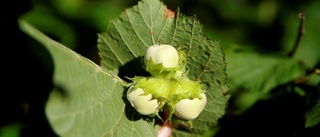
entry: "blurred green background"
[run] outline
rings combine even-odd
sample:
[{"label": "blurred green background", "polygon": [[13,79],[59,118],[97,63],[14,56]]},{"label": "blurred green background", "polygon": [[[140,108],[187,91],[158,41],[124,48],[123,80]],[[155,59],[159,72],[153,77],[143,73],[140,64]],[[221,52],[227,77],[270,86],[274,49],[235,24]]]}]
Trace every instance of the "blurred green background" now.
[{"label": "blurred green background", "polygon": [[[24,19],[49,36],[98,64],[100,59],[98,55],[97,42],[97,34],[106,30],[109,21],[122,13],[125,9],[137,4],[138,0],[13,0],[2,3],[1,7],[2,39],[2,68],[3,75],[2,90],[0,94],[0,137],[36,136],[43,137],[53,137],[57,136],[52,130],[44,114],[45,103],[52,86],[52,73],[53,65],[50,61],[50,55],[35,41],[19,30],[17,20],[19,18]],[[189,16],[196,16],[203,25],[205,33],[212,39],[218,39],[227,51],[235,46],[253,49],[261,58],[265,56],[258,51],[270,54],[285,55],[292,50],[298,34],[299,20],[298,14],[302,12],[305,16],[305,32],[295,53],[291,58],[301,62],[308,72],[320,67],[320,0],[285,0],[281,1],[271,0],[163,0],[170,10],[175,11],[179,8],[182,13]],[[273,135],[299,137],[320,137],[319,124],[309,128],[305,128],[305,113],[308,109],[308,102],[319,95],[319,75],[311,75],[306,78],[312,79],[303,83],[296,81],[305,79],[290,79],[285,83],[277,84],[265,93],[255,92],[246,92],[231,84],[230,86],[232,95],[226,115],[220,120],[219,129],[214,135],[218,137],[227,136],[269,136]],[[226,51],[226,61],[232,63],[233,58]],[[259,64],[256,69],[267,67]],[[240,66],[232,69],[241,69],[241,64]],[[243,66],[249,65],[244,61]],[[300,84],[291,85],[295,82]],[[227,72],[232,71],[227,68]],[[249,79],[253,81],[258,79]]]}]

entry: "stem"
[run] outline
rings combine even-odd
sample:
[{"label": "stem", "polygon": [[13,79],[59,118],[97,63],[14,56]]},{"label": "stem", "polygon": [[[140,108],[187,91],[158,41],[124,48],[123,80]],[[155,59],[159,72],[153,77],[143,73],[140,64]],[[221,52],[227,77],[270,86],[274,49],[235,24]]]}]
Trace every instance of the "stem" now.
[{"label": "stem", "polygon": [[167,120],[169,116],[169,110],[168,112],[165,108],[164,110],[164,122],[163,124],[158,131],[158,137],[169,137],[171,135],[172,131],[172,125],[170,121],[167,121]]},{"label": "stem", "polygon": [[304,27],[304,23],[305,17],[303,13],[299,13],[300,25],[299,25],[297,38],[296,40],[293,48],[288,54],[289,57],[292,57],[296,51],[303,35],[304,35],[305,31]]}]

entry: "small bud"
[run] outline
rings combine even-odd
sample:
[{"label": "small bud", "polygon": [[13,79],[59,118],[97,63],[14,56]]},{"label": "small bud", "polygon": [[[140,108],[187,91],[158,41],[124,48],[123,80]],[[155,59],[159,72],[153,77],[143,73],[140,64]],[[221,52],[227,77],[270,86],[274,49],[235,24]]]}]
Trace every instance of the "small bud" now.
[{"label": "small bud", "polygon": [[139,88],[132,90],[134,88],[130,87],[127,93],[127,98],[131,104],[140,114],[144,115],[148,115],[156,113],[158,110],[159,103],[158,103],[157,99],[152,99],[152,94],[144,95],[144,90],[141,88]]},{"label": "small bud", "polygon": [[151,45],[147,50],[145,56],[145,63],[148,67],[149,63],[149,60],[152,59],[153,63],[156,64],[163,64],[161,65],[165,68],[173,68],[177,66],[179,61],[179,56],[177,51],[173,46],[169,45]]},{"label": "small bud", "polygon": [[199,94],[201,95],[202,99],[200,99],[196,98],[192,100],[188,99],[183,99],[178,102],[175,106],[175,109],[174,114],[178,117],[185,120],[192,120],[196,118],[203,110],[206,104],[207,100],[206,95],[203,93]]}]

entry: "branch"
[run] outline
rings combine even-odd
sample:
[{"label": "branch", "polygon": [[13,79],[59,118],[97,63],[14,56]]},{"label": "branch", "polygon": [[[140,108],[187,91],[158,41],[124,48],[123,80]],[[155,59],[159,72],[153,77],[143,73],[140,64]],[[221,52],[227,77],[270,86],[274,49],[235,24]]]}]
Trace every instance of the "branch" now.
[{"label": "branch", "polygon": [[304,27],[304,23],[305,17],[303,13],[299,13],[300,24],[299,26],[297,38],[293,48],[288,54],[289,57],[292,57],[296,51],[303,35],[304,35],[305,31]]}]

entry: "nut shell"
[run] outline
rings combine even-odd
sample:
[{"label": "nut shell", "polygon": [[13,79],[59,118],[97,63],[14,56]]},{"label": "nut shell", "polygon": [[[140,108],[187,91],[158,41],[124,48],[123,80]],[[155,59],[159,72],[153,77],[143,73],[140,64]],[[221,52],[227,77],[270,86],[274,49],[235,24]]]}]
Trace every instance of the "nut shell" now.
[{"label": "nut shell", "polygon": [[202,98],[201,100],[197,98],[193,99],[194,100],[187,99],[183,99],[178,102],[175,106],[175,109],[174,114],[178,117],[185,120],[192,120],[198,117],[198,116],[203,110],[206,104],[207,100],[206,95],[203,93],[200,94]]},{"label": "nut shell", "polygon": [[139,88],[132,90],[132,88],[130,88],[127,94],[127,98],[131,104],[136,110],[138,112],[143,115],[148,115],[156,113],[158,110],[159,103],[156,99],[152,99],[152,95],[150,94],[146,95],[142,95],[144,94],[144,90],[141,88]]}]

